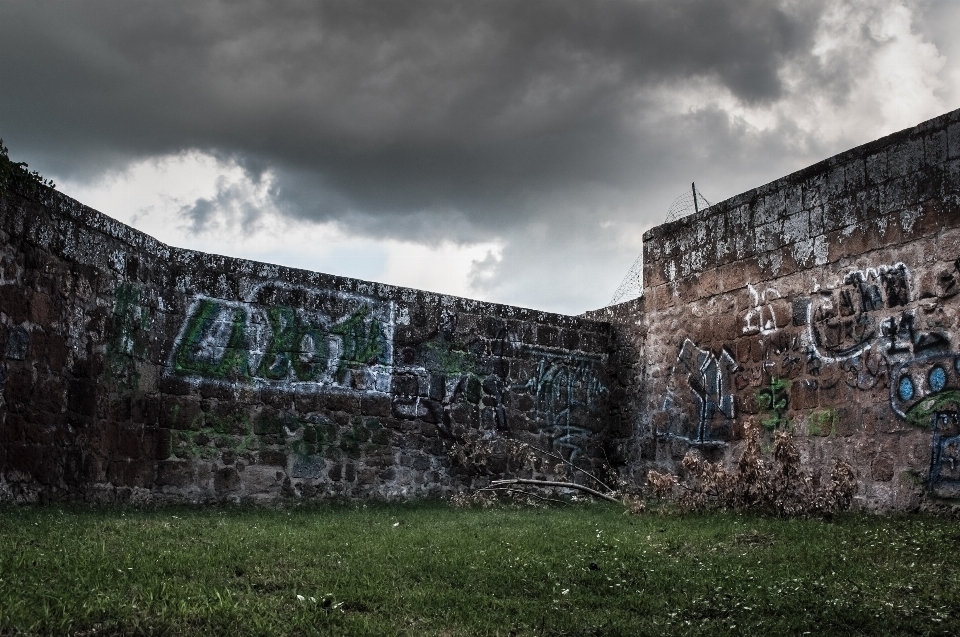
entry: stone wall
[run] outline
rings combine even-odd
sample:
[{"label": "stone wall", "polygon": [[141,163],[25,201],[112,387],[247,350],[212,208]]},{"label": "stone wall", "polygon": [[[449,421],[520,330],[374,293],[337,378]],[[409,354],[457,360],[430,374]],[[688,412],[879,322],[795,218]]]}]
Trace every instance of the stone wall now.
[{"label": "stone wall", "polygon": [[805,461],[816,470],[830,466],[832,458],[845,458],[858,469],[858,505],[873,508],[912,508],[925,501],[960,496],[960,229],[960,111],[956,111],[842,154],[685,218],[650,230],[644,237],[644,304],[639,311],[608,311],[620,337],[643,340],[645,390],[640,397],[636,468],[677,467],[677,461],[692,448],[710,457],[736,457],[745,422],[754,421],[767,429],[790,428],[801,439]]},{"label": "stone wall", "polygon": [[860,507],[908,509],[960,495],[960,110],[845,153],[652,231],[644,237],[644,297],[573,318],[171,248],[53,191],[0,195],[0,498],[28,501],[69,498],[152,501],[442,495],[499,476],[496,460],[483,476],[451,464],[446,450],[463,433],[510,436],[540,444],[585,467],[613,466],[641,481],[648,468],[676,470],[686,452],[732,461],[738,454],[746,423],[795,432],[806,464],[817,474],[842,457],[857,469]]},{"label": "stone wall", "polygon": [[466,432],[494,433],[539,443],[588,468],[620,452],[614,441],[625,436],[608,427],[610,332],[609,324],[177,249],[161,243],[53,191],[43,189],[38,199],[7,192],[0,202],[0,497],[22,501],[67,499],[158,501],[268,500],[333,496],[387,498],[447,494],[497,475],[471,475],[451,464],[447,451],[452,441]]}]

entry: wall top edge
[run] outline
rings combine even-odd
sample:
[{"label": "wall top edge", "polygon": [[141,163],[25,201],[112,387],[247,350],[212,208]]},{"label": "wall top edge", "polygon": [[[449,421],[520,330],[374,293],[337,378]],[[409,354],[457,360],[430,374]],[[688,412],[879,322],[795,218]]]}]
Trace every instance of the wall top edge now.
[{"label": "wall top edge", "polygon": [[634,317],[639,314],[643,314],[645,309],[645,297],[641,295],[639,297],[611,305],[606,306],[585,312],[577,316],[588,320],[610,322],[621,322]]},{"label": "wall top edge", "polygon": [[[108,236],[129,246],[132,250],[149,252],[168,261],[173,265],[190,269],[200,266],[221,271],[271,279],[282,279],[294,282],[321,284],[388,300],[416,299],[441,305],[492,314],[501,318],[512,318],[545,323],[567,323],[590,324],[604,330],[607,325],[605,321],[468,298],[298,268],[205,252],[169,245],[143,232],[90,207],[55,189],[42,186],[34,202],[53,215],[69,218],[72,222],[93,232]],[[18,193],[0,194],[10,200],[32,201]]]},{"label": "wall top edge", "polygon": [[910,127],[871,141],[842,152],[750,190],[740,193],[689,216],[673,221],[664,223],[647,230],[643,235],[644,242],[671,235],[695,223],[717,215],[725,214],[731,209],[760,197],[827,172],[832,168],[849,162],[856,159],[864,158],[882,149],[924,134],[947,127],[960,121],[960,108],[959,108]]}]

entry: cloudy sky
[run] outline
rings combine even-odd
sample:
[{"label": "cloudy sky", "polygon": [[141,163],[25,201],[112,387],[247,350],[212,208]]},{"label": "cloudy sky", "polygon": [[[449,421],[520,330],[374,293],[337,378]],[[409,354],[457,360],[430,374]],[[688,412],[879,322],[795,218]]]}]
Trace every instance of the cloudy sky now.
[{"label": "cloudy sky", "polygon": [[85,2],[35,0],[0,3],[0,134],[13,157],[57,182],[60,191],[174,245],[546,310],[575,313],[605,305],[640,251],[643,231],[662,222],[671,202],[694,182],[709,201],[719,201],[857,145],[960,107],[960,2],[954,0],[337,0]]}]

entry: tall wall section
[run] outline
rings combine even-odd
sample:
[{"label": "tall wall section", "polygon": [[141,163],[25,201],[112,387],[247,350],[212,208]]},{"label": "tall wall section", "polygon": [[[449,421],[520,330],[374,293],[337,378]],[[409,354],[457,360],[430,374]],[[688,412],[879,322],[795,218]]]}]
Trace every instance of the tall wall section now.
[{"label": "tall wall section", "polygon": [[608,403],[617,380],[607,375],[611,329],[602,323],[172,248],[57,193],[41,187],[39,195],[0,193],[0,498],[28,501],[64,499],[163,501],[272,500],[284,498],[442,495],[497,476],[497,458],[484,474],[469,473],[452,463],[446,452],[458,437],[494,433],[537,443],[583,466],[619,457],[623,433],[609,428]]},{"label": "tall wall section", "polygon": [[770,430],[788,427],[800,437],[805,461],[815,468],[827,469],[835,458],[845,458],[858,470],[858,504],[874,508],[911,508],[928,501],[960,495],[960,113],[956,111],[852,150],[685,218],[653,229],[644,236],[644,297],[641,311],[604,310],[590,315],[620,322],[619,339],[632,338],[643,351],[645,391],[630,396],[637,402],[638,468],[677,467],[677,461],[691,449],[712,457],[736,458],[745,423],[752,421]]}]

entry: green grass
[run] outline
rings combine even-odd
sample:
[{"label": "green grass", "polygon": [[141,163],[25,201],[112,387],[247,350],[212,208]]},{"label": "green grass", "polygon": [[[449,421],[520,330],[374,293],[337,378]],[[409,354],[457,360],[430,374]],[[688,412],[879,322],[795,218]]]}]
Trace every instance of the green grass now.
[{"label": "green grass", "polygon": [[318,507],[285,511],[238,508],[217,509],[93,510],[74,508],[0,508],[0,634],[449,635],[803,635],[960,634],[960,530],[954,520],[923,517],[842,517],[834,521],[767,519],[735,514],[627,516],[615,506],[595,505],[540,509],[455,510],[439,504]]}]

